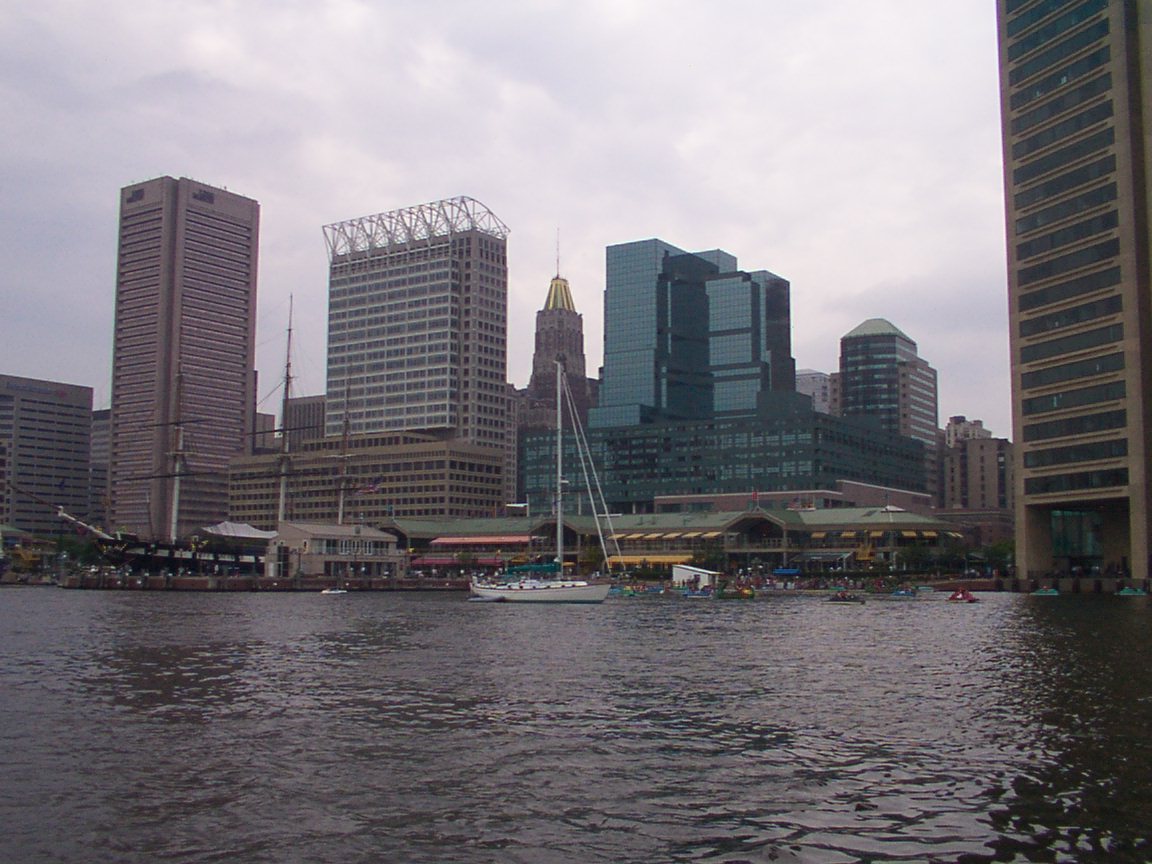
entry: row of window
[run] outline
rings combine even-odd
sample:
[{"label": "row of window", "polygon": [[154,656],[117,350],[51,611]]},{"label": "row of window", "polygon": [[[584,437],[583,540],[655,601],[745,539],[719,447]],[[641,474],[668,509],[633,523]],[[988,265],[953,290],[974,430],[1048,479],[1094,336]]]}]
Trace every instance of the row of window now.
[{"label": "row of window", "polygon": [[1016,246],[1017,259],[1021,261],[1050,252],[1054,250],[1117,229],[1120,217],[1115,209],[1086,220],[1070,225],[1020,244]]},{"label": "row of window", "polygon": [[1017,283],[1021,287],[1057,276],[1064,273],[1090,266],[1118,257],[1120,249],[1118,237],[1056,257],[1018,271]]},{"label": "row of window", "polygon": [[1114,439],[1107,441],[1072,445],[1028,452],[1024,454],[1024,467],[1029,468],[1041,468],[1064,464],[1078,463],[1126,457],[1128,453],[1128,443],[1126,439]]},{"label": "row of window", "polygon": [[1108,149],[1115,143],[1115,128],[1110,126],[1080,140],[1017,167],[1013,172],[1013,185],[1022,185],[1051,172],[1065,165],[1080,161],[1094,153]]},{"label": "row of window", "polygon": [[1021,363],[1028,363],[1121,341],[1124,335],[1123,324],[1119,323],[1041,343],[1021,347]]},{"label": "row of window", "polygon": [[1021,337],[1029,337],[1120,313],[1122,309],[1122,296],[1113,295],[1096,301],[1065,309],[1020,322],[1019,331]]},{"label": "row of window", "polygon": [[1119,400],[1125,397],[1126,390],[1124,381],[1114,381],[1092,387],[1060,392],[1030,398],[1022,400],[1022,414],[1029,415],[1069,409],[1103,402]]},{"label": "row of window", "polygon": [[1126,427],[1126,410],[1117,410],[1095,414],[1050,421],[1024,426],[1022,439],[1026,442],[1081,435]]},{"label": "row of window", "polygon": [[1098,41],[1104,39],[1110,33],[1109,20],[1103,19],[1078,32],[1061,42],[1036,55],[1030,60],[1020,63],[1009,71],[1009,83],[1014,86]]},{"label": "row of window", "polygon": [[1088,189],[1077,195],[1017,220],[1016,225],[1016,235],[1027,234],[1048,224],[1054,224],[1078,213],[1086,211],[1116,200],[1117,196],[1117,183],[1109,183],[1092,189]]},{"label": "row of window", "polygon": [[1025,479],[1025,494],[1043,494],[1078,491],[1127,486],[1128,482],[1128,471],[1124,468],[1061,475],[1056,475]]}]

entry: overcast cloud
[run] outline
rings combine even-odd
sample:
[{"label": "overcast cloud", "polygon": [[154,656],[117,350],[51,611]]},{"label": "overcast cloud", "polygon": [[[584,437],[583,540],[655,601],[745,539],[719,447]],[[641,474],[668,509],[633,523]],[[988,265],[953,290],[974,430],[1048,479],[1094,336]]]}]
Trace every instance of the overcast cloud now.
[{"label": "overcast cloud", "polygon": [[793,352],[799,368],[837,369],[840,337],[868,317],[886,317],[911,337],[940,375],[940,422],[957,413],[980,419],[998,436],[1010,436],[1006,286],[994,3],[968,0],[630,0],[555,2],[359,0],[43,0],[0,9],[0,301],[0,372],[93,386],[97,408],[109,404],[118,189],[159,175],[188,176],[257,199],[262,205],[258,328],[261,411],[276,411],[291,294],[294,298],[293,369],[297,396],[324,391],[327,293],[323,224],[460,195],[478,198],[509,226],[510,310],[509,380],[522,387],[530,374],[534,320],[556,268],[556,234],[560,235],[560,265],[583,315],[590,371],[600,364],[605,246],[655,236],[691,251],[720,247],[736,255],[743,269],[776,271],[792,284]]}]

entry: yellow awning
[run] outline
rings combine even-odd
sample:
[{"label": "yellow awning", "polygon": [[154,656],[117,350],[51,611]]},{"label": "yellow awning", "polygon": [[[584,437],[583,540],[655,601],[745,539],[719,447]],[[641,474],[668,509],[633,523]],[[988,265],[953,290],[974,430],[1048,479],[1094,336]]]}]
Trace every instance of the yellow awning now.
[{"label": "yellow awning", "polygon": [[619,563],[626,565],[631,565],[644,563],[655,564],[678,564],[690,562],[692,556],[688,554],[679,555],[673,554],[628,554],[630,555],[609,556],[609,564]]},{"label": "yellow awning", "polygon": [[681,535],[685,539],[699,537],[701,534],[701,532],[688,532]]},{"label": "yellow awning", "polygon": [[874,539],[883,537],[884,531],[870,531],[870,537]]},{"label": "yellow awning", "polygon": [[917,536],[917,532],[913,531],[901,531],[901,535],[906,538],[914,538]]},{"label": "yellow awning", "polygon": [[704,538],[712,538],[720,536],[723,533],[718,531],[711,532],[707,532],[700,535]]},{"label": "yellow awning", "polygon": [[810,535],[814,539],[822,539],[826,536],[826,532],[822,531],[814,532]]},{"label": "yellow awning", "polygon": [[924,537],[929,538],[937,538],[937,531],[924,531],[922,533]]}]

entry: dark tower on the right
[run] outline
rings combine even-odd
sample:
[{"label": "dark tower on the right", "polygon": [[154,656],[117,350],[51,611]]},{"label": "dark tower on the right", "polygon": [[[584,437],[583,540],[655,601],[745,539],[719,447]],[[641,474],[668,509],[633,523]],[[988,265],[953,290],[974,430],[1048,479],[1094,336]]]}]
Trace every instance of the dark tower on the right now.
[{"label": "dark tower on the right", "polygon": [[1016,557],[1019,576],[1040,579],[1053,572],[1103,579],[1106,588],[1147,583],[1150,571],[1149,520],[1152,509],[1152,302],[1149,154],[1152,140],[1152,0],[997,0],[1001,106],[1004,160],[1016,492]]}]

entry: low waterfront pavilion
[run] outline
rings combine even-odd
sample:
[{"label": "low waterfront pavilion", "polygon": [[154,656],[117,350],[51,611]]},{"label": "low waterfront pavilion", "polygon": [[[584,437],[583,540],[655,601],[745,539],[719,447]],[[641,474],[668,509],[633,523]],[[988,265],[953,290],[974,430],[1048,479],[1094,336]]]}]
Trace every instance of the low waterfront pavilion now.
[{"label": "low waterfront pavilion", "polygon": [[[729,569],[792,567],[819,570],[831,565],[856,566],[895,561],[900,550],[915,546],[942,547],[963,537],[954,524],[889,505],[880,507],[809,510],[761,510],[613,515],[600,520],[609,551],[609,566],[670,571],[672,565],[703,561]],[[555,516],[476,519],[385,520],[380,527],[399,536],[401,548],[407,548],[412,569],[493,569],[517,564],[554,561],[556,529]],[[587,571],[604,568],[596,518],[590,515],[564,515],[565,566]]]}]

